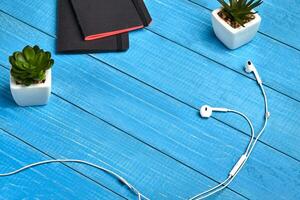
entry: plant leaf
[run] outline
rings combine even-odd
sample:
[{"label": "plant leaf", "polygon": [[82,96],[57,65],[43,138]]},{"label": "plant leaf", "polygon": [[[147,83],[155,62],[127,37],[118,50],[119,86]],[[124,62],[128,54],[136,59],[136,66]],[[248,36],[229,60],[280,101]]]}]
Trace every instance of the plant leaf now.
[{"label": "plant leaf", "polygon": [[29,46],[27,46],[23,49],[23,53],[27,61],[29,61],[33,60],[35,56],[35,52],[33,48]]}]

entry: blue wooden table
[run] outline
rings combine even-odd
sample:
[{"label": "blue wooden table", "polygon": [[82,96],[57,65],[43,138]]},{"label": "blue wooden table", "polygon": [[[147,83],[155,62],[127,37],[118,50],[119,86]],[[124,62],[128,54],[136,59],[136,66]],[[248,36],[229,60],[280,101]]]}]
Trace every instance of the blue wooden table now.
[{"label": "blue wooden table", "polygon": [[[146,29],[130,33],[130,49],[126,52],[83,55],[55,55],[56,21],[56,0],[1,0],[0,7],[0,174],[40,160],[64,158],[84,159],[108,168],[121,175],[147,196],[154,200],[167,199],[173,200],[186,199],[217,184],[227,177],[227,173],[235,163],[244,149],[250,136],[247,122],[232,114],[215,114],[213,118],[208,120],[199,119],[198,108],[204,104],[233,108],[242,111],[250,117],[258,131],[263,124],[263,99],[254,78],[243,72],[245,60],[250,59],[254,62],[262,77],[269,99],[271,118],[265,133],[260,139],[248,163],[230,186],[210,199],[300,199],[300,21],[299,1],[268,0],[258,9],[263,19],[259,32],[251,43],[234,51],[227,50],[215,37],[211,28],[210,11],[218,6],[217,1],[207,0],[144,0],[154,20],[151,26]],[[109,175],[86,166],[75,164],[52,164],[35,168],[13,176],[0,179],[0,199],[136,199],[135,195]],[[9,70],[8,55],[28,45],[37,44],[53,53],[55,64],[53,68],[53,91],[49,105],[41,107],[19,107],[13,102],[9,88]]]}]

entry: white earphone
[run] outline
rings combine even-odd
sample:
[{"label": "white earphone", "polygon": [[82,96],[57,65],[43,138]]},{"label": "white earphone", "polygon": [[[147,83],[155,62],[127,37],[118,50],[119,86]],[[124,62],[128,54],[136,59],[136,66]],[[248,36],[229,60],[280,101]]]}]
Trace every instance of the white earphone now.
[{"label": "white earphone", "polygon": [[200,112],[201,117],[206,118],[212,117],[211,116],[213,111],[214,112],[228,112],[228,109],[224,108],[217,108],[211,107],[207,105],[205,105],[201,107]]},{"label": "white earphone", "polygon": [[[201,117],[206,118],[212,117],[211,116],[213,112],[227,112],[230,110],[226,108],[217,108],[211,107],[207,105],[205,105],[200,108],[200,113]],[[247,61],[245,65],[245,72],[249,73],[253,73],[256,79],[258,84],[261,85],[262,83],[262,81],[255,67],[251,61]]]},{"label": "white earphone", "polygon": [[[234,179],[245,164],[249,157],[257,141],[265,129],[267,124],[268,119],[270,115],[268,110],[268,106],[266,94],[263,87],[262,82],[256,69],[252,62],[248,61],[245,67],[245,71],[249,73],[253,72],[257,82],[260,87],[264,98],[265,104],[265,121],[263,127],[258,134],[254,141],[254,129],[252,123],[247,116],[240,112],[235,110],[224,108],[216,108],[205,105],[201,107],[200,112],[201,117],[208,118],[212,116],[213,112],[231,112],[239,115],[243,117],[248,123],[251,129],[251,137],[246,149],[229,173],[228,178],[221,183],[216,186],[193,197],[188,200],[194,200],[203,199],[214,194],[219,191],[227,187]],[[81,160],[67,159],[59,159],[57,160],[47,160],[31,164],[23,167],[14,171],[2,174],[0,174],[0,177],[10,176],[19,173],[23,171],[37,166],[42,165],[53,163],[78,163],[88,165],[95,168],[103,171],[115,177],[128,187],[130,190],[136,194],[139,200],[146,199],[146,200],[151,200],[145,196],[132,185],[122,177],[112,171],[98,165],[85,161]]]},{"label": "white earphone", "polygon": [[227,179],[226,179],[221,183],[212,188],[194,196],[188,200],[196,200],[203,199],[210,196],[227,187],[234,179],[240,171],[247,161],[255,145],[265,129],[267,124],[268,118],[270,117],[270,113],[268,110],[268,104],[266,94],[263,87],[261,78],[260,77],[255,67],[251,61],[247,61],[245,65],[245,71],[248,73],[253,73],[260,88],[262,92],[264,98],[265,106],[265,115],[264,120],[265,118],[264,124],[262,128],[259,132],[255,140],[254,138],[254,134],[255,136],[254,129],[252,123],[248,117],[244,114],[238,111],[226,108],[216,108],[205,105],[200,108],[200,114],[202,118],[208,118],[212,116],[213,112],[231,112],[239,115],[243,117],[248,123],[250,127],[251,131],[251,136],[248,144],[246,149],[229,173]]},{"label": "white earphone", "polygon": [[259,85],[263,84],[262,83],[262,81],[255,67],[251,61],[247,61],[246,65],[245,66],[245,71],[248,73],[253,73]]}]

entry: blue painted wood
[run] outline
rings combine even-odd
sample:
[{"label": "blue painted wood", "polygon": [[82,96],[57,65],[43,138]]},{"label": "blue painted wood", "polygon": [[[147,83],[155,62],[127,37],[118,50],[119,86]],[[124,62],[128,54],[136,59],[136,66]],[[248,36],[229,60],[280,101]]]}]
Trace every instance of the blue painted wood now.
[{"label": "blue painted wood", "polygon": [[[135,87],[134,89],[136,89]],[[124,119],[123,118],[123,120],[124,120]],[[274,187],[274,186],[273,185],[273,187]]]},{"label": "blue painted wood", "polygon": [[[217,177],[224,178],[220,172],[225,172],[224,166],[229,166],[233,165],[236,158],[240,152],[234,146],[245,145],[245,138],[238,133],[229,128],[224,129],[223,125],[214,121],[200,122],[197,111],[171,99],[165,99],[164,95],[157,96],[152,89],[143,87],[130,79],[120,79],[120,75],[110,74],[115,70],[98,68],[100,64],[88,59],[81,60],[83,56],[54,56],[59,66],[65,66],[65,68],[60,67],[54,69],[55,75],[55,91],[59,94],[101,117],[110,117],[108,119],[119,126],[126,129],[130,134],[136,134],[145,141],[153,143],[169,154],[174,155],[182,160],[186,163],[191,163],[194,168],[199,169],[207,174],[212,174]],[[255,199],[255,195],[268,197],[272,198],[274,194],[269,192],[274,189],[278,190],[278,198],[283,198],[287,196],[297,198],[297,193],[290,193],[289,188],[283,187],[286,183],[280,179],[281,169],[285,169],[291,173],[292,178],[295,174],[295,170],[298,166],[298,162],[292,160],[271,149],[262,146],[262,150],[258,152],[259,162],[255,162],[248,172],[246,179],[241,179],[239,183],[236,187],[246,195]],[[49,49],[53,50],[53,39],[36,33],[31,37],[26,37],[31,43],[36,40],[41,44]],[[266,157],[267,154],[274,162],[270,166],[266,166],[264,172],[264,179],[256,180],[259,178],[257,168],[265,168],[262,164]],[[19,27],[25,32],[34,32],[34,29],[29,29],[20,25],[13,25],[11,27]],[[265,184],[258,185],[260,181],[265,182],[265,179],[274,184],[266,188]],[[25,41],[20,40],[18,35],[13,36],[21,47]],[[8,53],[12,47],[7,43],[6,47],[2,51]],[[256,182],[256,187],[248,189],[251,182]],[[288,183],[292,182],[297,186],[297,180],[289,179]],[[181,142],[187,140],[188,145],[182,147]],[[200,137],[198,133],[202,133],[204,138],[196,140],[194,139]],[[210,132],[221,133],[212,137]],[[73,68],[74,74],[67,73]],[[236,157],[228,158],[228,154]],[[212,141],[207,143],[198,141]],[[7,30],[8,33],[17,31],[11,31]],[[137,84],[139,87],[132,87]],[[85,66],[83,69],[79,66]],[[228,133],[223,135],[222,132]],[[9,20],[11,24],[13,20]],[[243,140],[243,144],[239,143]],[[80,80],[80,82],[73,81]]]},{"label": "blue painted wood", "polygon": [[[241,69],[247,59],[253,60],[263,76],[264,84],[284,94],[300,101],[300,95],[299,91],[300,79],[296,77],[300,77],[300,55],[299,51],[288,47],[263,35],[259,34],[256,37],[251,43],[241,48],[234,51],[229,50],[222,45],[216,38],[212,30],[209,11],[186,0],[145,0],[153,18],[153,22],[149,28],[152,31],[170,39],[175,42],[188,48],[221,64],[226,67],[234,70],[241,74]],[[4,10],[29,23],[48,33],[55,34],[56,5],[55,0],[48,1],[41,5],[39,0],[30,1],[28,0],[22,1],[21,5],[18,10],[14,6],[18,1],[3,0],[6,3],[0,4],[0,9]],[[36,5],[42,10],[48,10],[47,14],[40,17],[41,13],[36,9]],[[26,10],[32,15],[24,15],[22,10]],[[281,4],[284,6],[289,4]]]},{"label": "blue painted wood", "polygon": [[[113,170],[121,175],[152,199],[185,199],[201,190],[217,184],[211,180],[150,147],[139,141],[125,134],[121,131],[111,126],[55,96],[52,95],[50,104],[45,107],[19,108],[13,102],[7,87],[9,71],[0,66],[0,73],[6,75],[5,77],[1,76],[0,83],[0,107],[4,108],[0,119],[1,125],[4,129],[8,130],[37,148],[56,158],[66,158],[83,159],[95,163]],[[129,194],[128,190],[120,185],[116,180],[104,174],[85,166],[75,164],[71,166],[86,175],[130,199],[136,199],[136,196]],[[245,199],[240,196],[227,190],[215,199]],[[80,198],[84,198],[83,194]]]},{"label": "blue painted wood", "polygon": [[[77,199],[80,197],[86,197],[83,199],[109,199],[113,200],[118,199],[124,199],[113,193],[107,189],[100,186],[83,176],[74,172],[74,171],[61,164],[52,164],[50,165],[40,166],[23,172],[13,176],[0,178],[0,199]],[[0,153],[1,157],[0,162],[0,173],[5,173],[11,171],[37,161],[49,159],[49,157],[36,150],[13,137],[0,129]]]},{"label": "blue painted wood", "polygon": [[[262,118],[256,116],[263,116],[263,101],[255,81],[249,81],[246,77],[251,77],[245,73],[243,69],[246,56],[240,58],[240,62],[236,66],[238,72],[243,74],[243,76],[225,68],[221,65],[211,61],[181,47],[161,38],[154,34],[145,31],[131,34],[131,48],[129,52],[121,55],[111,54],[95,54],[94,56],[114,66],[120,70],[135,77],[168,94],[190,105],[196,109],[204,103],[219,106],[232,107],[242,110],[250,116],[258,130],[262,123]],[[300,150],[298,146],[300,139],[297,135],[300,129],[300,125],[296,122],[300,117],[300,113],[297,112],[300,108],[299,102],[279,93],[275,90],[267,88],[272,115],[272,119],[268,131],[273,134],[266,133],[262,140],[275,148],[300,160]],[[297,78],[300,71],[296,71],[295,67],[291,71],[286,79],[281,78],[281,82],[291,81],[290,84],[299,95],[298,89]],[[217,117],[232,126],[245,132],[246,125],[240,125],[239,121],[233,120],[225,116]],[[268,73],[264,73],[263,65],[257,65],[259,71],[264,81],[267,77],[275,78],[272,76],[268,76]],[[300,54],[292,54],[292,60],[300,64]],[[267,70],[276,73],[277,68],[268,68]],[[282,143],[283,131],[286,143]],[[216,51],[211,51],[210,54],[214,56]],[[226,62],[224,55],[222,59],[222,62]],[[282,73],[278,72],[277,77],[279,78]],[[244,54],[254,51],[250,49]],[[281,64],[289,61],[281,60]],[[162,11],[162,13],[172,13],[173,11],[166,12]],[[290,57],[289,54],[285,57]]]},{"label": "blue painted wood", "polygon": [[[260,29],[261,32],[278,40],[294,47],[300,50],[300,37],[299,39],[300,31],[300,16],[299,1],[295,0],[290,1],[280,0],[266,0],[257,10],[262,17],[262,23]],[[215,0],[189,0],[210,9],[214,9],[220,7],[219,3]]]},{"label": "blue painted wood", "polygon": [[[243,66],[246,60],[251,59],[258,68],[263,77],[264,84],[300,101],[299,87],[300,79],[296,77],[300,77],[300,52],[258,33],[254,40],[249,44],[234,51],[228,49],[221,44],[217,39],[214,34],[211,26],[210,11],[204,9],[188,1],[176,0],[161,0],[159,1],[149,1],[149,7],[154,18],[158,23],[154,23],[149,29],[182,45],[227,67],[240,73]],[[210,2],[215,2],[216,0]]]},{"label": "blue painted wood", "polygon": [[[255,124],[259,127],[261,123],[261,118],[257,119],[257,114],[262,115],[261,110],[262,100],[258,95],[257,99],[250,99],[249,96],[255,96],[259,94],[254,81],[240,80],[242,77],[235,75],[230,71],[220,68],[222,66],[208,60],[174,44],[158,36],[147,31],[139,31],[131,34],[131,48],[127,53],[119,54],[100,54],[94,56],[135,77],[189,104],[196,108],[203,103],[210,103],[214,105],[220,105],[229,106],[236,105],[236,108],[243,107],[254,120]],[[298,146],[300,138],[296,137],[300,129],[300,125],[294,124],[294,120],[300,117],[296,111],[299,107],[299,103],[281,95],[273,90],[267,90],[270,96],[272,111],[275,115],[272,114],[273,124],[268,130],[273,134],[267,134],[262,138],[264,142],[285,153],[290,155],[300,161],[300,150]],[[50,34],[54,36],[55,12],[43,16],[46,20],[40,23],[41,16],[33,10],[36,6],[37,1],[30,1],[27,5],[28,12],[36,14],[29,16],[24,16],[24,20],[33,25],[43,29],[44,31],[51,30]],[[219,52],[217,51],[223,47],[216,45],[213,51],[209,51],[210,55],[232,55],[234,59],[240,58],[236,66],[238,72],[243,74],[243,63],[248,58],[244,55],[234,54],[224,49]],[[170,2],[163,4],[161,0],[156,8],[166,15],[177,11],[173,7],[178,4],[182,8],[186,8],[179,2],[175,5]],[[297,75],[291,76],[300,72],[292,68],[287,68],[293,71],[289,73],[291,78],[281,79],[281,83],[292,80],[290,86],[297,90]],[[247,126],[241,126],[238,121],[222,116],[217,118],[245,132]],[[200,8],[191,3],[189,8],[175,18],[180,25],[185,24],[182,19],[189,13],[195,13],[194,7]],[[172,22],[172,18],[158,20],[152,4],[148,3],[155,20],[164,25],[166,25]],[[287,53],[286,57],[292,56],[292,61],[299,62],[299,55],[289,52],[287,48],[281,50]],[[55,3],[43,3],[43,10],[51,10],[55,9]],[[258,67],[264,81],[266,77],[277,79],[265,72],[264,68]],[[265,68],[269,71],[278,75],[278,79],[282,73],[272,68]],[[22,10],[14,9],[13,13],[18,17],[21,17]],[[214,96],[203,95],[203,91],[207,91],[207,86]],[[249,48],[245,54],[250,54],[255,51],[258,47],[254,49]],[[284,131],[286,143],[282,143],[282,131]],[[270,61],[276,56],[266,57],[265,62]],[[287,121],[289,118],[289,113],[293,113],[295,117]],[[203,40],[199,40],[199,44],[209,39],[207,36]],[[252,93],[244,88],[249,85],[249,90],[253,87]],[[210,44],[213,45],[218,41],[214,38]],[[209,44],[200,46],[206,50]],[[174,9],[165,10],[164,7],[172,7]],[[160,30],[170,30],[170,26],[165,28]],[[226,58],[219,58],[227,63]],[[153,27],[156,27],[158,23],[153,23]],[[196,17],[189,18],[189,20],[197,19]],[[174,33],[180,32],[180,30],[175,30]],[[280,63],[285,62],[285,60],[280,60]],[[181,30],[187,30],[186,26]],[[198,13],[200,18],[202,13]],[[170,58],[166,60],[164,56]],[[292,125],[285,124],[290,122]],[[193,43],[197,44],[194,39]],[[222,74],[221,78],[218,74]],[[165,24],[164,21],[169,21]]]}]

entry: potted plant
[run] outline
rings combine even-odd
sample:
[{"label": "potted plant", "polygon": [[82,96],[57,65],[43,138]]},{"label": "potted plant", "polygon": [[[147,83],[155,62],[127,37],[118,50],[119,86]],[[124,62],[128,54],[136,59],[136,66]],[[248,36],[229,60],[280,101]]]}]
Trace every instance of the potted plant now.
[{"label": "potted plant", "polygon": [[261,20],[261,17],[253,9],[262,4],[262,0],[229,0],[229,4],[223,0],[218,0],[222,7],[213,11],[212,14],[212,21],[213,29],[216,35],[224,44],[226,46],[231,49],[235,49],[251,41],[255,35],[259,28]]},{"label": "potted plant", "polygon": [[32,47],[27,45],[20,53],[19,51],[12,53],[14,54],[9,57],[9,61],[11,65],[10,87],[12,95],[16,103],[21,106],[25,106],[42,105],[47,104],[51,91],[51,68],[55,62],[51,57],[51,53],[45,51],[37,46]]}]

